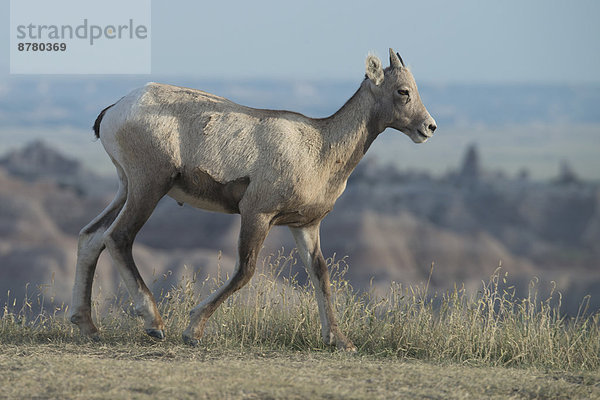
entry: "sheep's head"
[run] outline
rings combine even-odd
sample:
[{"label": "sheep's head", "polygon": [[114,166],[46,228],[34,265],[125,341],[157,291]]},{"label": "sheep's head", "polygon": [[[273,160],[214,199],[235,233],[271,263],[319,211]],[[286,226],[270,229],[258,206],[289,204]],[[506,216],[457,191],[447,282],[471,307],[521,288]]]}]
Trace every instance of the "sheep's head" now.
[{"label": "sheep's head", "polygon": [[379,57],[370,54],[366,60],[366,75],[370,89],[376,100],[376,115],[382,128],[390,127],[401,131],[411,138],[415,143],[423,143],[431,137],[437,127],[435,121],[422,103],[413,75],[403,62],[399,55],[390,48],[390,67],[383,69]]}]

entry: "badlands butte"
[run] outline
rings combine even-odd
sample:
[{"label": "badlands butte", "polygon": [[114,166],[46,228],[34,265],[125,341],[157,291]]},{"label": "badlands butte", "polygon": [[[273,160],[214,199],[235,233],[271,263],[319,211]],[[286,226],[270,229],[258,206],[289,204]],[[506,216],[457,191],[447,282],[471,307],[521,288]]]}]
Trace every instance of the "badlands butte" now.
[{"label": "badlands butte", "polygon": [[[343,258],[348,267],[346,277],[356,290],[384,291],[392,281],[407,285],[427,282],[433,262],[429,293],[444,291],[463,284],[474,293],[500,265],[508,275],[507,287],[514,284],[519,294],[525,295],[530,281],[539,277],[540,298],[546,297],[555,282],[563,297],[563,312],[575,315],[583,298],[590,294],[589,312],[600,309],[600,185],[581,180],[568,164],[563,164],[555,178],[543,181],[532,180],[525,170],[515,176],[486,170],[475,146],[466,150],[462,164],[442,176],[432,176],[424,172],[408,172],[370,160],[361,163],[350,179],[347,189],[322,225],[322,246],[325,257]],[[98,175],[84,167],[79,160],[55,150],[49,144],[38,141],[0,156],[0,305],[43,291],[47,302],[69,303],[73,281],[78,231],[111,201],[116,189],[116,179]],[[240,216],[213,213],[179,205],[171,198],[164,198],[138,236],[133,250],[141,272],[155,293],[174,285],[183,274],[197,272],[200,283],[208,273],[213,277],[233,271]],[[109,257],[103,254],[98,265],[95,291],[102,296],[112,296],[121,280]],[[295,247],[288,229],[275,228],[271,232],[259,257],[260,264],[265,257],[282,251],[287,254]],[[300,282],[306,281],[306,274],[299,261],[292,267]]]}]

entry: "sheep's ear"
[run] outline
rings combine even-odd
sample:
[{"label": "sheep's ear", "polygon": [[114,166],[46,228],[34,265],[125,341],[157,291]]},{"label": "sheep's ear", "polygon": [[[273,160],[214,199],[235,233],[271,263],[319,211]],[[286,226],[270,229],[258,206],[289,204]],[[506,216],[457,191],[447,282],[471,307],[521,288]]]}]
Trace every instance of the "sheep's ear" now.
[{"label": "sheep's ear", "polygon": [[384,74],[381,61],[378,57],[372,54],[369,54],[366,59],[366,74],[367,78],[371,80],[375,85],[379,86],[383,82],[384,78]]}]

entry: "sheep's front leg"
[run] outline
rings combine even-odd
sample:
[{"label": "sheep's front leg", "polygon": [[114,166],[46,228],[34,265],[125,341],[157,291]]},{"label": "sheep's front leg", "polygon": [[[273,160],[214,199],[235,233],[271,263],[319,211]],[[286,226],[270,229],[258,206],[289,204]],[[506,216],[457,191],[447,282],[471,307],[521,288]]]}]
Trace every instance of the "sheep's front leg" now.
[{"label": "sheep's front leg", "polygon": [[318,305],[322,329],[322,336],[325,343],[329,345],[336,345],[338,349],[349,351],[356,351],[356,349],[350,340],[339,330],[331,301],[331,296],[329,274],[326,263],[320,248],[320,223],[308,227],[298,228],[290,228],[296,242],[300,256],[309,274],[315,288],[316,297]]},{"label": "sheep's front leg", "polygon": [[182,338],[185,343],[193,346],[197,345],[203,334],[206,322],[223,301],[236,291],[242,288],[250,279],[253,275],[256,267],[256,262],[258,254],[269,231],[271,226],[271,218],[263,214],[242,214],[241,223],[241,227],[238,246],[239,256],[235,271],[230,279],[221,287],[214,292],[191,311],[191,320],[189,325],[183,333]]}]

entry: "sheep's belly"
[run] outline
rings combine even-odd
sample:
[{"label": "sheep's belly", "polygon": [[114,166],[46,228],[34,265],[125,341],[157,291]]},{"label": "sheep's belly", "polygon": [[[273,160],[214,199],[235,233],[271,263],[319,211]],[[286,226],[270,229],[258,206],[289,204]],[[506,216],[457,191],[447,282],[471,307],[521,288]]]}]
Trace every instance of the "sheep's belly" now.
[{"label": "sheep's belly", "polygon": [[227,209],[221,204],[217,202],[212,201],[206,198],[195,196],[185,192],[185,191],[178,187],[174,187],[166,194],[181,204],[188,204],[196,208],[202,209],[210,211],[226,213],[232,213],[232,210]]}]

